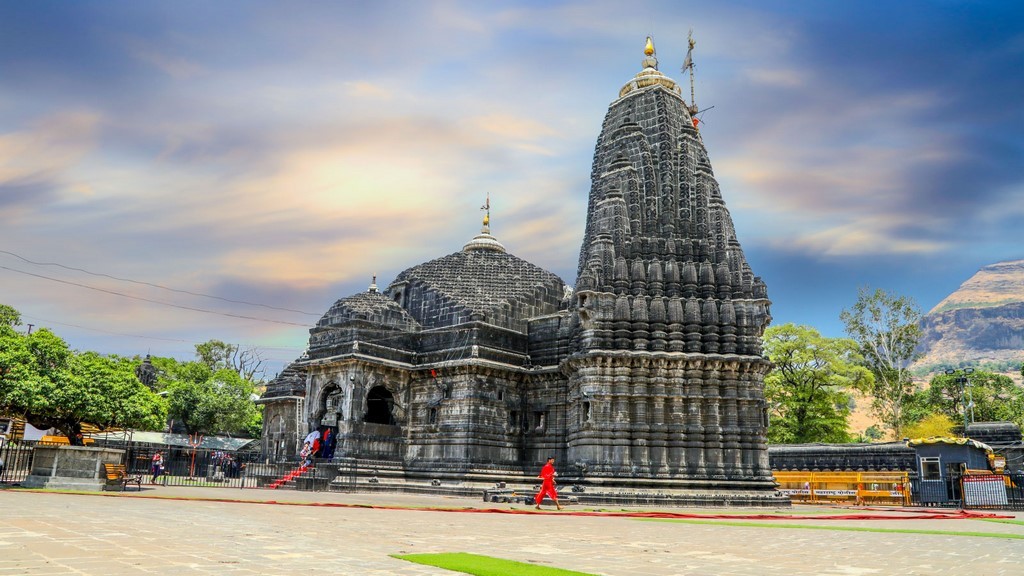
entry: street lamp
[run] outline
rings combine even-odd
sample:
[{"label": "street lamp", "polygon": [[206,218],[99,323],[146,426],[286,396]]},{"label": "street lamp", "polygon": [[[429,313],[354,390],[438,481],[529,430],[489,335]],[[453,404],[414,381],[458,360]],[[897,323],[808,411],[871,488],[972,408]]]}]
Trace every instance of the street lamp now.
[{"label": "street lamp", "polygon": [[967,438],[968,414],[968,409],[970,409],[970,421],[974,422],[974,406],[971,389],[970,376],[974,371],[974,368],[965,368],[961,369],[949,369],[945,370],[945,374],[951,376],[955,376],[954,383],[961,385],[963,392],[962,396],[965,400],[964,407],[964,437]]}]

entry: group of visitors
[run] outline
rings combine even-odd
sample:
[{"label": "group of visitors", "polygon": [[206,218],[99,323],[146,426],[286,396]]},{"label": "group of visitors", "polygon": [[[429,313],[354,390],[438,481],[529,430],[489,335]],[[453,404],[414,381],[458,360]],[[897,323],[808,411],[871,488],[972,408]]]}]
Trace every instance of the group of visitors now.
[{"label": "group of visitors", "polygon": [[313,458],[333,459],[336,445],[335,440],[335,435],[331,427],[321,427],[320,429],[314,430],[305,437],[303,443],[303,447],[300,453],[300,457],[303,465],[307,466],[311,464]]},{"label": "group of visitors", "polygon": [[[237,478],[245,471],[245,463],[240,461],[237,457],[229,453],[222,451],[216,451],[211,456],[212,464],[219,467],[221,472],[228,478]],[[150,484],[157,484],[160,477],[165,474],[166,459],[163,450],[157,450],[151,458],[150,472],[151,476]]]},{"label": "group of visitors", "polygon": [[215,451],[212,455],[212,463],[219,468],[224,475],[229,478],[237,478],[245,467],[244,463],[242,463],[232,454],[222,451]]}]

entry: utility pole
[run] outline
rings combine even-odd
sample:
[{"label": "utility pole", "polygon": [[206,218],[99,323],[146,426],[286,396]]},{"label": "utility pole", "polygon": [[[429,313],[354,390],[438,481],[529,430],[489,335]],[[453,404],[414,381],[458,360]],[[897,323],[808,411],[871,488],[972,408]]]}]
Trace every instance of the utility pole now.
[{"label": "utility pole", "polygon": [[963,415],[964,427],[963,434],[966,439],[967,436],[967,428],[969,423],[968,410],[970,410],[970,422],[974,421],[974,406],[969,375],[974,372],[974,368],[965,368],[963,369],[946,369],[945,374],[951,376],[955,376],[954,382],[961,386],[963,403]]},{"label": "utility pole", "polygon": [[28,324],[27,325],[28,329],[27,331],[27,335],[29,335],[32,333],[32,329],[34,326],[35,325],[30,323]]}]

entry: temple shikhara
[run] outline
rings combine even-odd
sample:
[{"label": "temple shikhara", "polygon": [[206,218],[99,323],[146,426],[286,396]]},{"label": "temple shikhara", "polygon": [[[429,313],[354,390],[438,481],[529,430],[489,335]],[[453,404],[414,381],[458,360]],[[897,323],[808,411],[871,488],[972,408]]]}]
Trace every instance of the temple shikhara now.
[{"label": "temple shikhara", "polygon": [[[653,43],[648,39],[640,72],[622,86],[604,118],[594,155],[586,225],[574,290],[552,273],[514,256],[490,231],[489,213],[479,234],[454,253],[406,269],[382,290],[374,282],[367,291],[339,299],[310,331],[308,351],[271,382],[264,396],[264,453],[282,461],[295,459],[308,432],[329,431],[334,438],[333,459],[385,475],[395,489],[423,485],[467,491],[505,482],[529,487],[548,455],[557,457],[561,489],[593,502],[773,505],[778,502],[766,450],[767,415],[762,380],[770,365],[761,352],[761,337],[771,318],[766,288],[746,262],[699,132],[692,87],[688,103],[679,84],[659,71]],[[693,70],[689,52],[684,68]]]}]

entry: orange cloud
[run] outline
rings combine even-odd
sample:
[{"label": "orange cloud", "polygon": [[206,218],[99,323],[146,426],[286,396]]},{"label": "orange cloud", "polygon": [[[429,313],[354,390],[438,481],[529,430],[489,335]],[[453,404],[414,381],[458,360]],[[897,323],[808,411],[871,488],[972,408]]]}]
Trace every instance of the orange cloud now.
[{"label": "orange cloud", "polygon": [[96,130],[101,118],[97,113],[79,110],[59,113],[42,118],[26,130],[0,134],[0,184],[18,181],[30,181],[40,179],[62,179],[68,170],[76,164],[95,147]]}]

